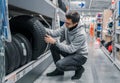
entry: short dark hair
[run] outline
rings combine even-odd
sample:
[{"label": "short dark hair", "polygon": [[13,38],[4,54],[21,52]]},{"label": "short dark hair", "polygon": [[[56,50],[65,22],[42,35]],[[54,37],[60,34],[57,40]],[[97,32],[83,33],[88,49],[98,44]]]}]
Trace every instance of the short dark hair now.
[{"label": "short dark hair", "polygon": [[78,12],[76,11],[68,11],[70,12],[66,13],[66,17],[67,19],[71,19],[73,23],[78,23],[80,19],[80,16]]}]

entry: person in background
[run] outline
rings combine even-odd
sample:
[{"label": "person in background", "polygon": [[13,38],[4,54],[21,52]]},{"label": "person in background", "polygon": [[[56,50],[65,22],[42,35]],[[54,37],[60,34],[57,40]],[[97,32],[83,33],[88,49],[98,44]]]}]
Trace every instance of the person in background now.
[{"label": "person in background", "polygon": [[96,28],[97,34],[97,38],[100,38],[101,32],[102,29],[101,24],[97,24],[97,30]]},{"label": "person in background", "polygon": [[[75,72],[74,76],[72,76],[71,80],[80,79],[82,75],[82,73],[83,73],[85,69],[84,70],[83,64],[85,64],[87,60],[88,52],[88,50],[86,35],[84,28],[84,26],[83,28],[79,22],[80,18],[80,17],[79,13],[75,11],[70,11],[66,13],[66,16],[65,23],[62,27],[55,30],[48,29],[46,28],[47,33],[45,37],[45,41],[50,44],[51,44],[51,47],[50,48],[54,63],[55,63],[56,67],[57,68],[53,71],[49,73],[47,73],[47,76],[57,76],[64,75],[64,71],[73,71],[71,70],[75,71]],[[63,40],[56,39],[53,37],[58,37],[60,36],[64,38],[60,38]],[[62,60],[61,57],[61,56],[63,56]],[[66,42],[63,41],[65,40]]]},{"label": "person in background", "polygon": [[90,37],[93,41],[94,38],[94,35],[95,31],[94,33],[95,27],[94,22],[90,23],[90,25],[89,32],[90,30],[89,34],[90,32]]}]

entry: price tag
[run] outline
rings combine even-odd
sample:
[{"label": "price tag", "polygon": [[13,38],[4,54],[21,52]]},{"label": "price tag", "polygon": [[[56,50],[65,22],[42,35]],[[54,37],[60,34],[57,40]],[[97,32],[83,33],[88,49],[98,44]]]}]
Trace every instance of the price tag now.
[{"label": "price tag", "polygon": [[11,76],[9,76],[11,77],[7,79],[6,82],[7,83],[15,83],[16,79],[16,74]]}]

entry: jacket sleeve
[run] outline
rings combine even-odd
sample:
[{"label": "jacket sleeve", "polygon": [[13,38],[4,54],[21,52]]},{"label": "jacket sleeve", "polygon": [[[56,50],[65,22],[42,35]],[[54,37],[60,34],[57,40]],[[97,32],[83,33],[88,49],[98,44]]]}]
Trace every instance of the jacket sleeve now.
[{"label": "jacket sleeve", "polygon": [[85,35],[83,34],[80,35],[76,36],[73,41],[72,41],[70,45],[64,44],[66,43],[60,43],[57,39],[56,43],[55,43],[58,48],[65,52],[70,53],[74,53],[75,52],[82,47],[82,44],[83,46],[86,41]]},{"label": "jacket sleeve", "polygon": [[46,30],[47,34],[51,35],[53,37],[58,37],[64,34],[65,28],[63,25],[62,27],[55,30],[50,29],[46,28]]}]

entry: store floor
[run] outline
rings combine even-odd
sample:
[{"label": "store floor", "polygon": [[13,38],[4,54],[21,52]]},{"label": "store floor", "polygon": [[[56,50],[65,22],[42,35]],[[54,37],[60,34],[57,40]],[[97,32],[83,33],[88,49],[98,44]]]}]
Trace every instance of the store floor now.
[{"label": "store floor", "polygon": [[71,76],[75,75],[74,74],[74,71],[69,71],[65,72],[64,76],[48,77],[47,78],[46,73],[53,71],[55,68],[55,66],[53,62],[46,70],[34,83],[120,83],[120,72],[112,63],[102,51],[99,47],[98,49],[97,43],[96,45],[95,42],[89,42],[89,55],[87,63],[84,65],[85,69],[85,71],[82,76],[81,79],[77,80],[71,80]]}]

